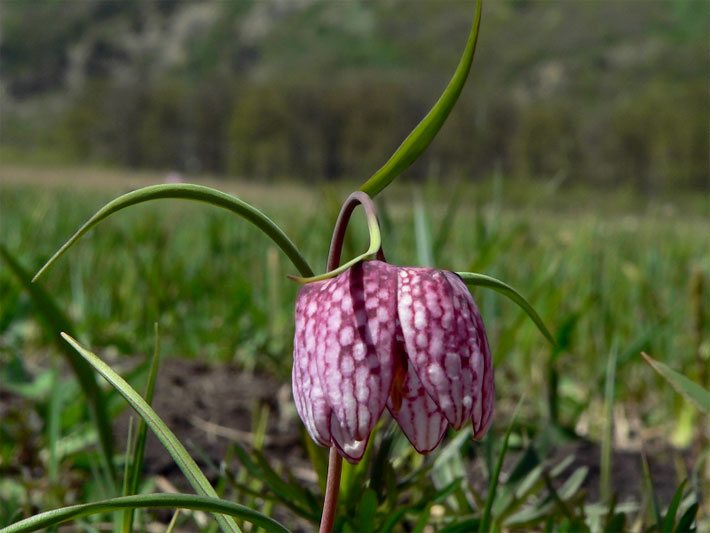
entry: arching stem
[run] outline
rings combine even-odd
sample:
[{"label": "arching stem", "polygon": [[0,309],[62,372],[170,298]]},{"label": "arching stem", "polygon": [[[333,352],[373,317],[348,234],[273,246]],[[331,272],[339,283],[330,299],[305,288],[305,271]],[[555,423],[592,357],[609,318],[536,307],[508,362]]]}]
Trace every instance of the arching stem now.
[{"label": "arching stem", "polygon": [[[381,247],[381,238],[378,219],[374,205],[370,197],[365,193],[358,191],[350,195],[343,204],[335,226],[332,238],[328,264],[326,273],[309,277],[287,276],[293,280],[303,284],[328,279],[338,275],[360,261],[375,258],[385,260]],[[340,266],[340,256],[346,229],[353,211],[358,204],[362,205],[366,216],[370,240],[369,246],[367,251]]]},{"label": "arching stem", "polygon": [[[354,209],[358,204],[362,205],[367,217],[372,240],[373,224],[377,225],[377,219],[375,207],[370,197],[365,193],[358,191],[350,195],[343,204],[334,228],[326,268],[327,273],[336,270],[340,263],[342,248],[347,227]],[[335,446],[331,446],[329,454],[329,461],[324,502],[319,533],[332,533],[336,513],[342,468],[342,459]],[[380,246],[377,247],[377,259],[384,261],[384,255]],[[376,225],[375,229],[379,238],[379,229]]]}]

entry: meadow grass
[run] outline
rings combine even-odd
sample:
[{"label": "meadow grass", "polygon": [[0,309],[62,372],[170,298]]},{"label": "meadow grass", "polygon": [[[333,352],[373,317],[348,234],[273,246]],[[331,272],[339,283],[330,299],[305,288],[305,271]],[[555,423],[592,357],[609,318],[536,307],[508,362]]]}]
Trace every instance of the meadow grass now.
[{"label": "meadow grass", "polygon": [[[615,356],[614,412],[641,432],[631,433],[618,426],[611,437],[617,444],[655,436],[685,447],[701,437],[700,421],[691,408],[642,361],[641,350],[699,382],[710,348],[702,323],[710,276],[710,243],[707,237],[708,214],[703,201],[690,197],[647,201],[631,195],[557,188],[554,184],[512,183],[495,178],[479,184],[396,186],[378,198],[384,251],[391,263],[420,264],[431,259],[441,268],[490,274],[512,285],[529,299],[558,340],[553,349],[518,308],[492,291],[473,290],[488,329],[495,362],[499,412],[509,414],[521,396],[527,397],[519,419],[541,433],[549,422],[596,441],[605,436],[605,384],[611,352]],[[229,214],[189,202],[163,201],[132,208],[102,223],[39,281],[69,315],[83,344],[126,355],[151,353],[153,322],[160,322],[162,351],[170,356],[233,363],[246,370],[259,369],[289,381],[296,285],[285,277],[296,273],[280,252],[254,228]],[[48,172],[0,169],[0,242],[30,270],[35,272],[78,226],[117,192],[162,180],[159,174],[146,174],[124,181],[119,171],[63,171],[58,179]],[[323,267],[333,222],[350,185],[343,183],[311,189],[289,183],[264,184],[221,182],[216,185],[259,207],[284,229],[319,273]],[[0,367],[18,359],[51,367],[46,355],[53,352],[49,335],[39,326],[30,301],[7,268],[0,268]],[[363,220],[355,220],[343,250],[352,257],[368,246]],[[66,177],[79,176],[77,186]],[[426,198],[424,209],[416,198]]]}]

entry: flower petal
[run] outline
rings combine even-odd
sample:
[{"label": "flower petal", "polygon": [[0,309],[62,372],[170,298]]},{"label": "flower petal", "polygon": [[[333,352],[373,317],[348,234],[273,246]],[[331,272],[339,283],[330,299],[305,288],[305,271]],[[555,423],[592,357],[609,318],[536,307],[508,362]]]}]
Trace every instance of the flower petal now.
[{"label": "flower petal", "polygon": [[459,277],[452,273],[427,268],[401,267],[398,276],[398,315],[410,363],[420,379],[424,388],[454,428],[459,429],[474,413],[476,407],[479,411],[479,416],[474,418],[480,423],[482,381],[486,367],[486,358],[490,358],[487,343],[481,343],[485,336],[480,317],[467,287]]},{"label": "flower petal", "polygon": [[[443,414],[425,390],[411,363],[401,374],[395,371],[395,377],[387,407],[390,413],[400,426],[405,435],[416,450],[420,453],[427,453],[435,449],[441,441],[446,431],[447,421]],[[402,360],[406,365],[406,355],[402,346]]]},{"label": "flower petal", "polygon": [[396,269],[377,260],[357,264],[342,274],[325,282],[320,291],[317,314],[319,326],[318,337],[318,370],[326,399],[343,430],[343,436],[352,441],[365,441],[386,406],[392,379],[396,307]]},{"label": "flower petal", "polygon": [[366,448],[369,438],[369,432],[363,440],[357,440],[349,437],[335,417],[331,417],[331,427],[332,441],[342,456],[349,462],[355,464],[361,460]]},{"label": "flower petal", "polygon": [[316,322],[314,315],[316,309],[315,298],[319,292],[316,284],[310,284],[301,288],[296,301],[296,322],[295,327],[292,384],[294,399],[297,411],[310,435],[314,441],[323,446],[329,447],[331,443],[330,423],[331,415],[331,409],[327,404],[317,371],[316,364]]}]

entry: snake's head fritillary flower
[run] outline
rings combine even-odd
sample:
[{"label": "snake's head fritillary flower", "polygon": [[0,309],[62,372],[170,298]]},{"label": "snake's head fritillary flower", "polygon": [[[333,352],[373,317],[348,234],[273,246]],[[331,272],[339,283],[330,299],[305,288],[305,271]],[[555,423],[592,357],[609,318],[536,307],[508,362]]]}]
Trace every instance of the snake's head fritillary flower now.
[{"label": "snake's head fritillary flower", "polygon": [[358,263],[336,277],[303,285],[297,297],[292,381],[296,407],[311,437],[322,446],[335,446],[348,461],[356,463],[362,458],[371,431],[386,407],[417,451],[427,454],[439,445],[448,425],[458,430],[470,419],[475,439],[482,437],[490,424],[494,401],[494,383],[490,352],[482,319],[467,287],[456,274],[431,268],[399,267],[373,260]]}]

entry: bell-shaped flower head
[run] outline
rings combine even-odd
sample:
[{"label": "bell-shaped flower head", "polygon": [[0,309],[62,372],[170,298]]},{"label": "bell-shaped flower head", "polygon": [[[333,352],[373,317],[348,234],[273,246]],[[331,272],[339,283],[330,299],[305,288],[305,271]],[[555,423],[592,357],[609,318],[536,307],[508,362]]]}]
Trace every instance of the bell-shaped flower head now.
[{"label": "bell-shaped flower head", "polygon": [[427,453],[438,446],[449,424],[459,430],[467,420],[472,420],[474,438],[480,438],[490,425],[494,400],[494,383],[490,352],[482,320],[468,288],[456,274],[431,268],[397,267],[381,261],[362,261],[335,277],[306,284],[301,288],[297,298],[292,382],[296,407],[311,437],[322,446],[334,445],[349,462],[358,462],[364,453],[370,433],[386,406],[418,452]]}]

